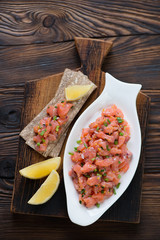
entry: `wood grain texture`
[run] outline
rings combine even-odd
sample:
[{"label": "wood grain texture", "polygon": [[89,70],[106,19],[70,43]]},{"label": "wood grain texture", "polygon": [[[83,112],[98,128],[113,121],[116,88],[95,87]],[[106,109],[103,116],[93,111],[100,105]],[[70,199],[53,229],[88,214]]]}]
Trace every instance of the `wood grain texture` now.
[{"label": "wood grain texture", "polygon": [[[8,47],[2,47],[0,50],[0,86],[15,86],[23,84],[27,81],[40,78],[57,73],[63,72],[66,67],[72,69],[80,67],[80,61],[74,42],[69,42],[65,43],[47,44],[38,45],[40,44],[31,45]],[[160,78],[159,80],[160,72],[160,35],[150,36],[145,35],[143,36],[132,36],[112,38],[106,38],[106,40],[113,41],[113,46],[110,52],[105,59],[102,67],[103,71],[108,72],[118,79],[128,82],[141,83],[144,90],[151,89],[160,90]]]},{"label": "wood grain texture", "polygon": [[81,1],[72,0],[68,1],[63,0],[59,1],[6,1],[0,1],[0,30],[1,32],[0,45],[15,45],[37,43],[59,42],[73,40],[75,36],[84,37],[93,37],[116,36],[136,34],[155,34],[160,33],[159,1],[145,0],[141,1],[136,0],[130,1],[122,1],[118,0],[114,1],[105,1],[101,0],[97,2],[96,0],[89,1],[79,0]]},{"label": "wood grain texture", "polygon": [[160,90],[154,91],[144,91],[151,99],[150,114],[148,128],[148,132],[146,140],[145,153],[146,158],[145,165],[145,172],[149,172],[151,173],[155,172],[160,172],[160,160],[159,162],[160,156],[159,158],[160,154]]},{"label": "wood grain texture", "polygon": [[70,221],[68,218],[54,218],[39,216],[34,216],[15,214],[10,214],[10,204],[13,184],[13,180],[0,180],[0,239],[7,240],[14,240],[12,239],[21,240],[21,239],[26,240],[32,236],[32,240],[42,240],[47,239],[52,240],[54,235],[54,239],[61,239],[65,240],[72,239],[75,235],[77,240],[81,240],[82,238],[80,232],[83,231],[83,239],[88,239],[92,238],[93,240],[102,239],[106,239],[115,240],[129,240],[127,239],[136,240],[134,239],[143,240],[149,240],[153,239],[155,240],[159,240],[160,230],[159,226],[160,224],[159,211],[160,213],[160,188],[159,184],[160,174],[144,174],[143,185],[142,199],[141,212],[141,223],[139,224],[116,223],[103,221],[98,221],[92,225],[87,227],[83,228],[72,223]]},{"label": "wood grain texture", "polygon": [[[43,180],[34,182],[24,178],[19,174],[19,170],[33,163],[43,160],[43,157],[34,151],[25,144],[23,139],[20,139],[19,146],[19,150],[15,173],[15,183],[13,193],[13,198],[11,208],[12,211],[16,213],[22,213],[43,215],[52,216],[60,216],[62,217],[67,216],[66,211],[66,206],[63,182],[62,181],[59,189],[53,198],[44,205],[35,207],[27,204],[27,202],[42,183]],[[81,60],[81,70],[99,87],[89,100],[83,109],[84,110],[100,93],[104,87],[105,75],[101,70],[101,66],[104,58],[109,51],[112,45],[112,43],[106,41],[77,38],[76,40],[76,44]],[[135,178],[130,186],[117,203],[115,203],[109,211],[103,215],[101,219],[117,221],[139,222],[141,195],[142,180],[144,156],[142,148],[141,157]],[[48,77],[38,81],[28,82],[26,90],[24,106],[22,116],[22,128],[36,115],[37,115],[41,109],[50,101],[54,94],[60,81],[61,75],[57,74],[54,79],[48,81]],[[140,92],[137,99],[137,106],[142,133],[142,145],[143,147],[146,133],[146,128],[148,116],[149,98]],[[55,87],[53,84],[53,80],[55,81]],[[134,195],[134,202],[133,199],[133,193]],[[89,46],[93,46],[90,49]],[[55,205],[55,208],[51,207]],[[130,211],[131,207],[133,211]]]}]

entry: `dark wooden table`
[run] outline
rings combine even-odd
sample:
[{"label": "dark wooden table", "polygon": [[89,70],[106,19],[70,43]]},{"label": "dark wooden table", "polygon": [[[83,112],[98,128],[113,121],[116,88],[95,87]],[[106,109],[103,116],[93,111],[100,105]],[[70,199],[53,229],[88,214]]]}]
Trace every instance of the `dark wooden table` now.
[{"label": "dark wooden table", "polygon": [[[122,0],[108,1],[97,0],[43,1],[2,1],[0,3],[0,144],[1,148],[0,161],[0,239],[78,239],[135,239],[156,240],[160,239],[160,1],[146,0],[130,0],[126,1]],[[151,99],[150,113],[147,136],[145,146],[145,160],[141,212],[141,219],[139,224],[121,223],[115,223],[99,221],[90,226],[82,228],[70,222],[69,218],[54,218],[11,214],[10,207],[14,178],[14,173],[20,127],[21,112],[24,96],[24,85],[26,81],[43,77],[63,71],[67,67],[73,69],[80,66],[79,58],[73,40],[75,36],[108,39],[113,41],[113,48],[104,62],[103,69],[119,79],[128,82],[139,83],[143,84],[143,90]]]}]

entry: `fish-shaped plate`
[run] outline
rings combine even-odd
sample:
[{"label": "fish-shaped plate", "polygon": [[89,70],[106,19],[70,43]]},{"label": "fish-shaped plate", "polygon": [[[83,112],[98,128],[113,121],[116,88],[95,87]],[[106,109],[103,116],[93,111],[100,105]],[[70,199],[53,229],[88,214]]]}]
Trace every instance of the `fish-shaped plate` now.
[{"label": "fish-shaped plate", "polygon": [[[125,83],[116,79],[107,72],[105,75],[105,86],[101,94],[82,114],[77,120],[72,129],[68,138],[65,149],[64,156],[63,169],[65,188],[67,203],[67,207],[68,213],[70,220],[74,223],[82,226],[86,226],[91,224],[98,220],[102,215],[105,212],[118,200],[125,191],[131,182],[133,178],[137,168],[140,156],[141,148],[141,133],[140,126],[137,113],[136,104],[136,99],[139,92],[142,86],[138,84]],[[121,184],[115,195],[113,195],[102,203],[99,208],[95,207],[91,208],[87,208],[79,203],[78,194],[69,175],[69,171],[71,170],[73,163],[70,158],[69,152],[73,152],[76,145],[76,140],[80,139],[82,129],[88,127],[90,123],[96,120],[101,114],[103,108],[106,108],[114,104],[122,110],[125,119],[130,126],[131,137],[127,145],[128,148],[133,154],[129,169],[121,178]]]}]

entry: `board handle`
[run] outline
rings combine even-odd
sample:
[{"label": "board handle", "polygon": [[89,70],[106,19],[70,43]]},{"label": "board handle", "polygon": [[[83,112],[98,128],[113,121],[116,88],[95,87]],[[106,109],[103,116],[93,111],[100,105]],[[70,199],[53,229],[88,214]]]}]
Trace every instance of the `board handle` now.
[{"label": "board handle", "polygon": [[101,76],[101,74],[102,70],[101,70],[103,62],[104,59],[110,50],[112,46],[112,42],[111,41],[95,39],[87,38],[75,37],[75,41],[76,47],[78,51],[81,61],[81,68],[80,70],[89,77],[89,79],[96,83],[97,81],[95,80]]}]

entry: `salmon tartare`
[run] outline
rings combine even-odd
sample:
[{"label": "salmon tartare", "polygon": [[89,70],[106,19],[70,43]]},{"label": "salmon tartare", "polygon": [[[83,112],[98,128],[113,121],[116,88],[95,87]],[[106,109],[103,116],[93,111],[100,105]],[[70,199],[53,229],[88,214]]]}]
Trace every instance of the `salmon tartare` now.
[{"label": "salmon tartare", "polygon": [[88,128],[83,128],[82,131],[80,140],[77,140],[77,146],[75,147],[73,152],[70,152],[71,158],[73,165],[69,173],[73,181],[74,186],[77,191],[79,195],[79,203],[82,204],[88,208],[95,206],[99,207],[102,202],[106,199],[112,196],[120,186],[121,175],[125,173],[129,168],[129,164],[132,158],[132,154],[127,147],[127,143],[130,138],[130,128],[127,121],[124,118],[122,111],[118,109],[116,105],[111,106],[102,110],[101,116],[91,123]]},{"label": "salmon tartare", "polygon": [[36,150],[41,152],[45,152],[49,143],[54,141],[60,136],[63,125],[68,121],[68,115],[67,115],[73,104],[69,103],[65,102],[67,101],[62,101],[54,105],[49,105],[47,108],[46,114],[48,115],[42,119],[41,119],[38,125],[34,126],[34,131],[35,135],[33,138],[34,143],[35,141],[36,146]]}]

